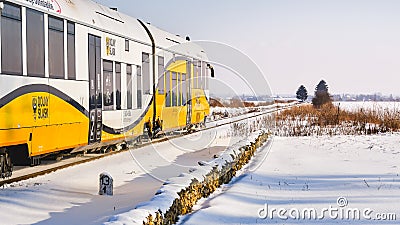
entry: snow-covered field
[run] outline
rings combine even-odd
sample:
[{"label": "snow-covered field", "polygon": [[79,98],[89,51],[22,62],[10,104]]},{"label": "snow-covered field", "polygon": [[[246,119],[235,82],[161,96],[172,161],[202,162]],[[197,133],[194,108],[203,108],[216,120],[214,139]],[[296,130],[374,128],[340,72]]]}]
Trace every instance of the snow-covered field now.
[{"label": "snow-covered field", "polygon": [[[400,224],[400,133],[374,136],[331,136],[309,137],[276,137],[271,148],[263,148],[257,155],[244,173],[211,197],[199,203],[194,213],[181,218],[181,224],[331,224]],[[395,216],[397,220],[379,220],[379,218],[390,218]],[[314,220],[314,209],[318,218]],[[311,219],[308,217],[311,211]],[[357,218],[359,212],[360,220]]]},{"label": "snow-covered field", "polygon": [[339,106],[340,106],[340,108],[348,110],[353,111],[357,110],[361,108],[371,110],[380,111],[387,110],[392,111],[397,110],[395,111],[400,111],[400,102],[334,102],[334,105]]}]

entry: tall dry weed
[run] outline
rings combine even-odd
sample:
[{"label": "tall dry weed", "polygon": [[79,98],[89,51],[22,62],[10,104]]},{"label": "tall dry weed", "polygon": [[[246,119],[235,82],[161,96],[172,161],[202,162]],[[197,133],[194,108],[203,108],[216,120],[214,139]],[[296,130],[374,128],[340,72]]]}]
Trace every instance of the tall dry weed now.
[{"label": "tall dry weed", "polygon": [[319,135],[321,133],[327,134],[337,133],[344,134],[372,134],[397,131],[400,131],[400,108],[394,108],[392,109],[376,106],[370,109],[361,108],[353,111],[343,109],[332,104],[326,104],[317,109],[310,105],[302,105],[293,107],[280,113],[276,116],[277,122],[277,130],[279,131],[285,130],[285,134],[290,133],[291,136],[300,136],[314,134],[317,130]]}]

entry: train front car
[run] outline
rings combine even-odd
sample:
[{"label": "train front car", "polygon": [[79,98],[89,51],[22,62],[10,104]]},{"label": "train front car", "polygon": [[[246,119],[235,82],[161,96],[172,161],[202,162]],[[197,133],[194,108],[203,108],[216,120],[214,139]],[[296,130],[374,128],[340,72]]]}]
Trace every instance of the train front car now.
[{"label": "train front car", "polygon": [[58,1],[35,1],[16,0],[1,2],[0,113],[0,177],[11,177],[12,165],[37,165],[43,156],[59,152],[68,153],[97,149],[135,139],[145,134],[153,138],[158,132],[187,128],[202,123],[209,112],[207,98],[208,73],[206,56],[199,46],[111,9],[90,1],[80,0]]},{"label": "train front car", "polygon": [[63,1],[32,1],[16,0],[14,1],[1,1],[1,20],[0,107],[0,140],[1,176],[6,177],[10,176],[12,171],[12,165],[37,165],[43,155],[88,144],[87,137],[89,123],[86,103],[88,84],[86,74],[81,71],[80,64],[88,61],[82,59],[80,49],[76,47],[80,43],[79,32],[85,22],[76,17],[74,6]]},{"label": "train front car", "polygon": [[42,157],[49,154],[96,149],[114,142],[123,140],[126,135],[139,135],[143,133],[139,128],[142,117],[151,101],[152,95],[143,91],[148,87],[142,86],[149,78],[143,72],[142,56],[151,52],[151,42],[144,29],[136,19],[121,14],[91,1],[80,0],[60,1],[33,1],[16,0],[1,2],[1,22],[0,105],[0,147],[1,177],[11,176],[12,165],[38,165]]}]

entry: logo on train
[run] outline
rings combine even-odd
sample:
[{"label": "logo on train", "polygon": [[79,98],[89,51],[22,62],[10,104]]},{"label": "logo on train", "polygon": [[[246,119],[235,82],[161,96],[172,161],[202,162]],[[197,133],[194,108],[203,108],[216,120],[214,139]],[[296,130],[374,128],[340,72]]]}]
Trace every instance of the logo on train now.
[{"label": "logo on train", "polygon": [[26,2],[28,2],[34,6],[39,6],[37,7],[43,8],[47,10],[55,12],[59,14],[61,14],[61,8],[59,4],[56,0],[26,0]]},{"label": "logo on train", "polygon": [[116,54],[116,49],[115,51],[116,43],[116,39],[111,39],[113,38],[106,37],[106,52],[107,56],[115,56]]},{"label": "logo on train", "polygon": [[35,96],[32,98],[32,102],[33,114],[34,120],[39,119],[45,119],[49,118],[49,97],[47,96]]}]

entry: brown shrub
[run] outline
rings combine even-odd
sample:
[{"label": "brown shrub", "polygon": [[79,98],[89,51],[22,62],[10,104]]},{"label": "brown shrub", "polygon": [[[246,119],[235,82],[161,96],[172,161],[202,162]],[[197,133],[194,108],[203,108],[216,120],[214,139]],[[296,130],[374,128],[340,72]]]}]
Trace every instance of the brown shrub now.
[{"label": "brown shrub", "polygon": [[290,103],[298,101],[296,100],[282,100],[276,99],[275,98],[274,103]]},{"label": "brown shrub", "polygon": [[211,107],[224,107],[224,105],[222,104],[220,99],[218,99],[210,98],[209,103]]},{"label": "brown shrub", "polygon": [[[292,121],[296,120],[300,121],[304,121],[311,125],[317,125],[323,127],[331,125],[339,125],[348,124],[360,127],[360,129],[372,129],[367,127],[368,124],[373,124],[379,126],[379,132],[392,131],[400,131],[400,111],[396,109],[391,111],[387,109],[369,110],[371,109],[360,109],[356,111],[350,111],[338,108],[331,104],[325,104],[317,109],[310,105],[304,105],[296,106],[284,111],[277,115],[277,120],[286,121]],[[372,133],[375,131],[369,131]]]},{"label": "brown shrub", "polygon": [[247,107],[255,107],[255,104],[252,102],[243,102],[244,106]]}]

